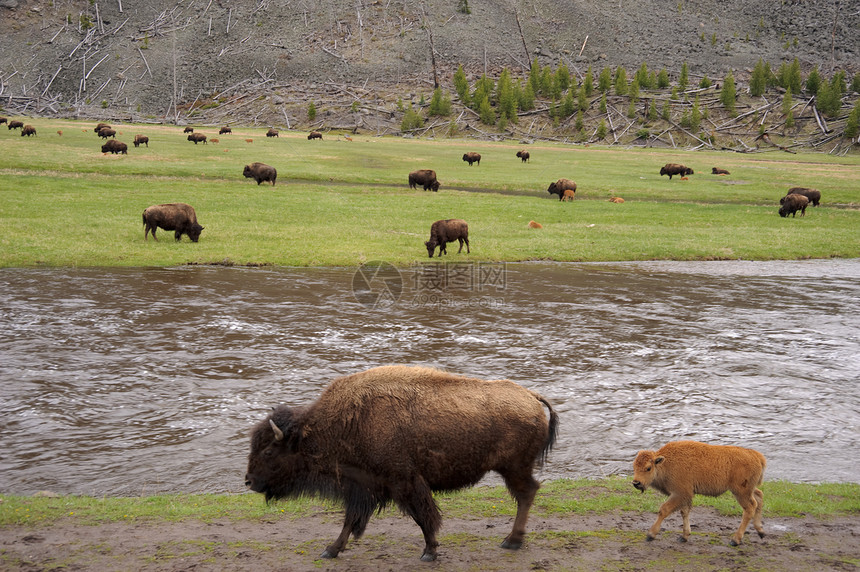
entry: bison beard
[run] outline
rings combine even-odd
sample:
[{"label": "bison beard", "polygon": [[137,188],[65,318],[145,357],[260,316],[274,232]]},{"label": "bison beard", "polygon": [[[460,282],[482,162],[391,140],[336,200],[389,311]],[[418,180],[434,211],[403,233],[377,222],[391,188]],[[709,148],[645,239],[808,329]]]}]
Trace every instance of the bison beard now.
[{"label": "bison beard", "polygon": [[338,538],[323,551],[322,558],[334,558],[345,548],[350,535],[361,537],[372,514],[393,502],[419,525],[426,541],[421,560],[432,561],[437,557],[437,534],[442,517],[432,496],[433,491],[451,491],[475,485],[489,470],[500,473],[518,506],[513,528],[501,547],[515,549],[522,545],[528,513],[539,485],[531,473],[553,446],[559,417],[544,398],[509,381],[485,381],[420,367],[384,366],[334,380],[314,403],[303,408],[278,407],[252,430],[246,485],[269,500],[315,493],[345,503],[345,521]]}]

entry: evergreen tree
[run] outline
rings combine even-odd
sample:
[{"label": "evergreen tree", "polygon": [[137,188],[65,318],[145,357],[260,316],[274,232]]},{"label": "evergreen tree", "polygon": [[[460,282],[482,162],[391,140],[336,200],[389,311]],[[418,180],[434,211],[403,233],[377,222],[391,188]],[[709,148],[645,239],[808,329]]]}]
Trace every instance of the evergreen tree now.
[{"label": "evergreen tree", "polygon": [[640,95],[640,83],[638,77],[635,77],[628,87],[628,92],[627,94],[631,100],[631,103],[636,103]]},{"label": "evergreen tree", "polygon": [[496,114],[489,102],[488,96],[484,95],[480,101],[478,108],[478,112],[482,123],[486,125],[496,125]]},{"label": "evergreen tree", "polygon": [[[591,66],[589,66],[585,75],[583,82],[583,86],[585,89],[585,94],[590,97],[592,95],[594,88],[593,74]],[[860,74],[857,75],[860,77]]]},{"label": "evergreen tree", "polygon": [[623,66],[619,66],[616,70],[614,82],[615,90],[616,95],[625,95],[628,90],[628,86],[626,72],[625,68]]},{"label": "evergreen tree", "polygon": [[310,121],[314,121],[317,114],[317,110],[315,105],[313,102],[309,102],[307,112],[309,122]]},{"label": "evergreen tree", "polygon": [[553,94],[554,75],[550,66],[547,66],[542,69],[540,79],[540,93],[546,97],[551,97]]},{"label": "evergreen tree", "polygon": [[845,137],[851,139],[857,138],[860,133],[860,101],[859,99],[849,115],[843,135]]},{"label": "evergreen tree", "polygon": [[802,86],[802,79],[800,65],[798,58],[796,56],[789,67],[788,78],[788,84],[785,89],[791,89],[795,93],[800,93]]},{"label": "evergreen tree", "polygon": [[460,65],[455,73],[453,78],[455,90],[461,103],[466,106],[470,106],[469,88],[468,81],[462,65]]},{"label": "evergreen tree", "polygon": [[736,90],[732,72],[730,71],[724,79],[722,89],[721,88],[720,100],[723,105],[730,113],[734,115],[736,102]]},{"label": "evergreen tree", "polygon": [[580,111],[584,111],[589,107],[588,97],[586,91],[585,86],[583,86],[577,90],[578,96],[577,106]]},{"label": "evergreen tree", "polygon": [[816,95],[821,84],[821,78],[817,64],[812,70],[808,76],[806,82],[806,91],[812,95]]},{"label": "evergreen tree", "polygon": [[497,86],[497,98],[500,117],[513,122],[517,121],[517,101],[515,97],[510,72],[508,68],[504,68],[500,76]]},{"label": "evergreen tree", "polygon": [[704,75],[702,79],[699,83],[699,87],[703,89],[705,89],[711,87],[712,83],[712,82],[707,75]]},{"label": "evergreen tree", "polygon": [[541,72],[541,67],[536,57],[532,62],[530,70],[528,80],[532,89],[532,93],[536,95],[540,92],[540,86]]},{"label": "evergreen tree", "polygon": [[701,125],[702,115],[701,110],[699,104],[699,99],[698,94],[694,101],[690,116],[689,125],[691,130],[695,132],[699,130]]},{"label": "evergreen tree", "polygon": [[598,90],[604,93],[608,91],[611,87],[612,79],[611,71],[608,67],[602,68],[602,70],[598,78]]},{"label": "evergreen tree", "polygon": [[432,116],[439,116],[443,117],[451,114],[452,104],[450,94],[444,91],[440,88],[436,88],[431,99],[428,114]]},{"label": "evergreen tree", "polygon": [[658,117],[656,102],[654,99],[651,99],[648,112],[648,117],[647,115],[649,121],[656,121]]},{"label": "evergreen tree", "polygon": [[856,93],[860,94],[860,72],[859,72],[854,75],[854,76],[852,80],[851,89],[854,93]]},{"label": "evergreen tree", "polygon": [[556,83],[560,92],[567,90],[571,84],[571,79],[569,70],[565,64],[561,63],[556,71],[555,77]]},{"label": "evergreen tree", "polygon": [[583,111],[579,110],[581,111],[577,111],[576,115],[575,128],[578,131],[582,131],[584,127]]},{"label": "evergreen tree", "polygon": [[534,109],[535,105],[535,94],[530,82],[526,82],[524,86],[520,91],[519,105],[518,106],[521,111],[528,111]]},{"label": "evergreen tree", "polygon": [[649,88],[649,75],[647,65],[644,61],[636,72],[634,77],[634,81],[637,81],[639,86],[646,89]]},{"label": "evergreen tree", "polygon": [[670,87],[670,80],[667,72],[665,68],[662,68],[658,74],[657,79],[657,87],[660,89],[664,89]]},{"label": "evergreen tree", "polygon": [[755,67],[750,82],[749,90],[752,97],[760,97],[766,92],[767,82],[766,70],[764,61],[760,58]]},{"label": "evergreen tree", "polygon": [[[488,78],[484,73],[476,83],[471,98],[474,107],[480,108],[481,102],[485,98],[489,101],[490,96],[493,94],[495,84],[492,79]],[[491,124],[495,124],[495,120]]]},{"label": "evergreen tree", "polygon": [[598,127],[596,133],[598,140],[602,140],[606,138],[607,134],[607,128],[605,122],[605,120],[601,119]]},{"label": "evergreen tree", "polygon": [[606,93],[604,93],[601,98],[599,106],[600,113],[604,113],[603,114],[607,113],[607,98]]},{"label": "evergreen tree", "polygon": [[424,121],[420,114],[415,111],[410,104],[409,109],[405,112],[404,117],[401,123],[401,131],[409,131],[423,127]]},{"label": "evergreen tree", "polygon": [[782,113],[787,116],[791,110],[793,106],[792,90],[790,88],[786,90],[783,98],[782,107]]},{"label": "evergreen tree", "polygon": [[561,113],[563,117],[569,117],[575,113],[577,109],[577,104],[574,98],[573,94],[574,90],[567,90],[567,93],[561,104]]},{"label": "evergreen tree", "polygon": [[681,71],[678,83],[678,87],[684,92],[687,88],[689,80],[689,71],[687,62],[685,61],[682,65]]},{"label": "evergreen tree", "polygon": [[671,105],[669,101],[665,101],[662,108],[661,114],[662,120],[669,121],[671,117]]}]

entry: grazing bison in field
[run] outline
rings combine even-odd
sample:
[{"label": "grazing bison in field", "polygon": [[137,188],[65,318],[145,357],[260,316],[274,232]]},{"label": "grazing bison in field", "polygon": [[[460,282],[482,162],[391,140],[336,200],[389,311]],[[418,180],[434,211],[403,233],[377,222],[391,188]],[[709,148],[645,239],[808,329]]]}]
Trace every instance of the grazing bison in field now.
[{"label": "grazing bison in field", "polygon": [[219,131],[219,135],[224,134],[230,134],[232,133],[232,129],[228,126],[222,126]]},{"label": "grazing bison in field", "polygon": [[187,136],[187,141],[194,141],[195,145],[201,142],[205,144],[207,143],[207,135],[200,133],[193,133]]},{"label": "grazing bison in field", "polygon": [[527,517],[540,483],[532,475],[554,445],[559,419],[547,399],[508,380],[486,381],[428,368],[401,366],[383,366],[333,380],[313,404],[301,407],[278,406],[251,430],[251,445],[245,482],[250,489],[264,494],[267,500],[314,494],[342,502],[345,509],[344,525],[338,537],[322,551],[321,558],[336,558],[351,537],[360,538],[373,514],[393,503],[420,526],[425,540],[421,561],[434,561],[437,556],[437,534],[442,518],[432,492],[463,489],[476,484],[489,470],[499,472],[518,506],[512,530],[500,546],[518,550],[524,541]]},{"label": "grazing bison in field", "polygon": [[463,161],[468,163],[470,167],[475,162],[480,166],[481,155],[476,152],[468,152],[463,155]]},{"label": "grazing bison in field", "polygon": [[243,175],[247,178],[253,178],[259,186],[262,181],[270,181],[273,187],[276,181],[277,173],[275,168],[269,165],[259,162],[255,162],[244,167]]},{"label": "grazing bison in field", "polygon": [[778,211],[781,217],[786,217],[790,214],[795,218],[797,210],[801,211],[801,217],[805,216],[805,210],[809,204],[809,200],[806,196],[797,194],[789,194],[779,200],[781,205]]},{"label": "grazing bison in field", "polygon": [[93,131],[97,134],[104,128],[108,128],[108,129],[112,128],[110,124],[104,123],[98,123],[95,127]]},{"label": "grazing bison in field", "polygon": [[184,128],[183,133],[192,133],[194,132],[194,128],[189,126]]},{"label": "grazing bison in field", "polygon": [[[820,201],[821,195],[820,191],[816,189],[801,187],[794,187],[789,189],[787,195],[795,194],[805,196],[813,206],[817,207]],[[781,203],[782,205],[782,198]]]},{"label": "grazing bison in field", "polygon": [[728,175],[731,173],[727,170],[715,167],[713,167],[712,170],[712,174],[719,175]]},{"label": "grazing bison in field", "polygon": [[434,222],[431,226],[430,239],[425,242],[429,257],[433,257],[436,247],[439,246],[439,257],[447,253],[447,242],[458,241],[460,246],[458,254],[462,252],[464,241],[469,254],[468,225],[463,219],[448,219]]},{"label": "grazing bison in field", "polygon": [[680,175],[682,176],[695,174],[692,169],[680,164],[668,163],[661,168],[660,173],[661,176],[668,174],[670,181],[673,175]]},{"label": "grazing bison in field", "polygon": [[634,461],[633,487],[643,492],[650,487],[668,496],[668,500],[661,505],[656,521],[648,531],[647,540],[653,540],[660,530],[662,521],[675,511],[680,509],[683,517],[683,532],[682,541],[687,541],[690,535],[689,515],[694,495],[719,496],[730,490],[743,509],[743,517],[739,528],[732,537],[731,545],[736,546],[741,543],[746,529],[751,519],[760,537],[764,537],[762,522],[763,492],[756,487],[762,483],[766,462],[765,457],[757,451],[740,447],[711,445],[693,441],[674,441],[655,451],[640,450]]},{"label": "grazing bison in field", "polygon": [[0,117],[0,124],[8,123],[8,118],[6,117]]},{"label": "grazing bison in field", "polygon": [[21,136],[33,136],[37,135],[36,130],[32,125],[26,125],[22,127]]},{"label": "grazing bison in field", "polygon": [[127,146],[126,144],[115,139],[110,139],[101,147],[102,153],[123,154],[127,154]]},{"label": "grazing bison in field", "polygon": [[111,128],[105,127],[98,131],[99,138],[100,137],[106,139],[110,137],[114,137],[114,139],[116,135],[116,131]]},{"label": "grazing bison in field", "polygon": [[192,242],[198,242],[201,231],[205,228],[198,224],[195,211],[190,205],[183,203],[173,203],[149,206],[145,209],[142,216],[145,227],[145,240],[148,240],[149,231],[157,242],[156,229],[161,228],[167,231],[175,230],[175,240],[180,241],[183,233],[188,235]]},{"label": "grazing bison in field", "polygon": [[273,128],[269,128],[267,132],[266,133],[266,137],[278,137],[279,139],[279,131]]},{"label": "grazing bison in field", "polygon": [[146,136],[138,134],[137,136],[136,134],[133,143],[135,147],[139,147],[140,144],[145,144],[146,147],[148,147],[148,143],[149,139],[148,136]]},{"label": "grazing bison in field", "polygon": [[308,140],[318,139],[322,140],[323,138],[322,133],[321,133],[317,131],[312,131],[307,137]]},{"label": "grazing bison in field", "polygon": [[530,154],[529,152],[524,150],[521,150],[516,153],[516,157],[521,158],[521,162],[528,162],[530,158]]},{"label": "grazing bison in field", "polygon": [[408,179],[410,188],[417,188],[417,185],[422,185],[424,190],[431,190],[437,193],[440,185],[436,177],[435,171],[430,169],[422,169],[410,173]]},{"label": "grazing bison in field", "polygon": [[18,129],[19,128],[23,129],[24,125],[22,121],[14,120],[11,121],[7,124],[8,130]]},{"label": "grazing bison in field", "polygon": [[564,200],[564,192],[569,190],[575,193],[577,186],[575,182],[564,178],[562,178],[550,184],[547,190],[549,194],[557,194],[560,201]]}]

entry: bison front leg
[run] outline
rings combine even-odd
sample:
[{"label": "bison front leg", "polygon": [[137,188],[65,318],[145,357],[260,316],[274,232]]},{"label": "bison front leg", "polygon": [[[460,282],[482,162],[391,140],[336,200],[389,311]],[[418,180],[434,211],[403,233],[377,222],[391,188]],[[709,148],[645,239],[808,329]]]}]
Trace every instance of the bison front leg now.
[{"label": "bison front leg", "polygon": [[425,547],[420,558],[423,562],[430,562],[436,560],[438,543],[436,534],[441,525],[442,516],[433,498],[431,489],[421,476],[415,478],[411,486],[397,492],[397,498],[394,499],[398,506],[418,524],[422,531],[425,542]]},{"label": "bison front leg", "polygon": [[654,540],[659,533],[663,520],[681,507],[689,504],[690,500],[682,498],[680,495],[673,494],[661,506],[658,512],[657,519],[649,530],[646,537],[648,541]]},{"label": "bison front leg", "polygon": [[344,524],[341,532],[334,542],[327,547],[320,555],[321,558],[329,559],[336,558],[345,547],[351,534],[356,538],[360,537],[366,528],[373,511],[373,500],[366,498],[360,498],[362,495],[353,496],[354,502],[347,502]]}]

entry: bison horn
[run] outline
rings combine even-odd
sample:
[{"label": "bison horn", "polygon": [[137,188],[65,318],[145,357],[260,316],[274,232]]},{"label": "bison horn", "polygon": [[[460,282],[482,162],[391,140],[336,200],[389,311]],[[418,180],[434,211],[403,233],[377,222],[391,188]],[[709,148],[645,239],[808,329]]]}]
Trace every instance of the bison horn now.
[{"label": "bison horn", "polygon": [[284,437],[284,433],[275,423],[271,418],[270,420],[270,424],[274,432],[275,436],[275,441],[278,442],[282,441]]}]

